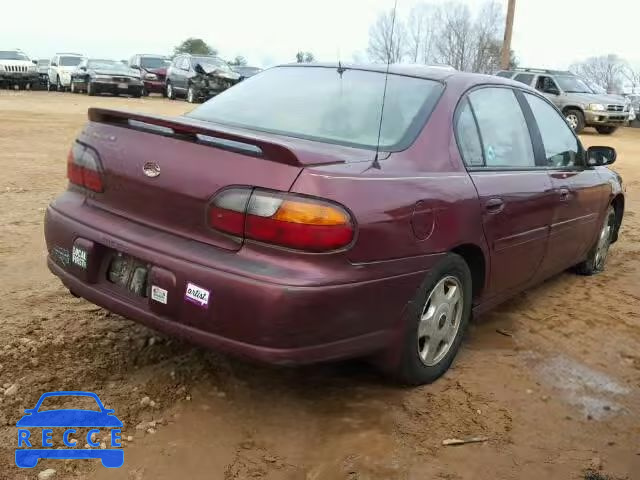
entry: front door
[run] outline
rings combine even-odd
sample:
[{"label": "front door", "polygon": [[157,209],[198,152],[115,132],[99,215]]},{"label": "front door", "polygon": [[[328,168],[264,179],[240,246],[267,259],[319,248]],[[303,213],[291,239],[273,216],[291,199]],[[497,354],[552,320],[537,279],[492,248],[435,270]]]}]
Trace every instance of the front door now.
[{"label": "front door", "polygon": [[[490,272],[487,296],[492,297],[523,286],[532,279],[542,263],[546,251],[549,227],[552,218],[554,206],[551,182],[545,169],[536,164],[529,128],[515,92],[512,88],[488,87],[472,91],[459,113],[456,125],[463,155],[483,209],[483,226],[490,252]],[[475,159],[466,151],[474,151],[469,146],[479,131],[478,154]]]},{"label": "front door", "polygon": [[595,168],[587,167],[584,161],[584,153],[579,141],[556,108],[538,96],[528,94],[524,95],[536,121],[544,151],[544,159],[555,197],[555,207],[550,232],[548,251],[540,273],[542,277],[561,271],[583,260],[586,253],[594,243],[606,205],[607,189]]}]

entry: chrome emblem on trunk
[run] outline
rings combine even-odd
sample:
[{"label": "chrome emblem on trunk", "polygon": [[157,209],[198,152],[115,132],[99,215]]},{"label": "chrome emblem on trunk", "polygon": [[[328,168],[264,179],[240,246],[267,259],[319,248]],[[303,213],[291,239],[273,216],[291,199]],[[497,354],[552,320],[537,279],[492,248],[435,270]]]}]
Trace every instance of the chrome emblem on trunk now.
[{"label": "chrome emblem on trunk", "polygon": [[143,168],[143,172],[146,176],[151,177],[155,177],[159,176],[160,172],[160,167],[157,163],[153,162],[148,162],[144,164]]}]

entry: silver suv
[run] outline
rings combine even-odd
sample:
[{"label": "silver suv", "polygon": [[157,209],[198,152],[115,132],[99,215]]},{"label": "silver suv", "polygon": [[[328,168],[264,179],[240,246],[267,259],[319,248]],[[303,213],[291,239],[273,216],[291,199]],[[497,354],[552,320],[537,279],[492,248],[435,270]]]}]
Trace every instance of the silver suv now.
[{"label": "silver suv", "polygon": [[512,70],[499,72],[495,75],[515,80],[530,86],[541,92],[561,110],[565,117],[567,122],[577,134],[587,126],[594,127],[600,134],[612,134],[618,127],[627,125],[630,116],[629,105],[624,99],[616,95],[602,94],[595,93],[581,78],[568,71],[562,71],[526,68],[520,68]]}]

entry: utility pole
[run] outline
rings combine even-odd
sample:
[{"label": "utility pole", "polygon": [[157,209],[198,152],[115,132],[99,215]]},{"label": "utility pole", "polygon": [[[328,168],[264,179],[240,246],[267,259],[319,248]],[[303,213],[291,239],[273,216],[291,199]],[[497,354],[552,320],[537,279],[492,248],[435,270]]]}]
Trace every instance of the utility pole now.
[{"label": "utility pole", "polygon": [[503,43],[501,55],[501,67],[504,71],[509,68],[511,48],[511,40],[512,36],[515,5],[516,0],[508,0],[508,5],[505,30]]}]

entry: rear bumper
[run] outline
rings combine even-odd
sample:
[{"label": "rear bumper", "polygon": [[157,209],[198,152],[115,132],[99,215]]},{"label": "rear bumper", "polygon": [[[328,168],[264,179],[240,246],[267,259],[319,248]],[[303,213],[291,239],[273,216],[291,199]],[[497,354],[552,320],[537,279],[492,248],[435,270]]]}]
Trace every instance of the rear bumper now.
[{"label": "rear bumper", "polygon": [[592,126],[625,126],[629,121],[629,112],[597,112],[585,111],[585,120],[587,125]]},{"label": "rear bumper", "polygon": [[[126,239],[115,235],[122,230],[106,221],[98,230],[49,206],[45,220],[45,235],[49,252],[48,267],[74,293],[102,307],[170,335],[181,337],[204,346],[270,363],[285,364],[302,364],[363,355],[391,347],[403,311],[424,278],[426,271],[336,284],[329,283],[332,279],[309,274],[309,263],[298,267],[290,260],[280,268],[261,255],[253,259],[238,252],[225,251],[216,247],[199,244],[195,247],[207,264],[192,261],[167,250],[172,237],[131,223]],[[157,285],[168,291],[168,302],[163,304],[146,297],[139,297],[107,281],[108,260],[103,253],[113,248],[149,263],[149,285]],[[55,247],[71,252],[74,242],[83,241],[95,254],[86,271],[80,271],[78,267],[55,260],[52,251]],[[209,303],[205,308],[185,300],[186,283],[193,283],[209,291]],[[344,268],[361,271],[366,267],[345,264]],[[305,282],[295,282],[296,268],[300,268],[299,277]],[[176,237],[174,247],[182,242],[194,245]],[[439,255],[433,255],[433,264],[439,259]],[[310,277],[319,280],[308,283]]]}]

